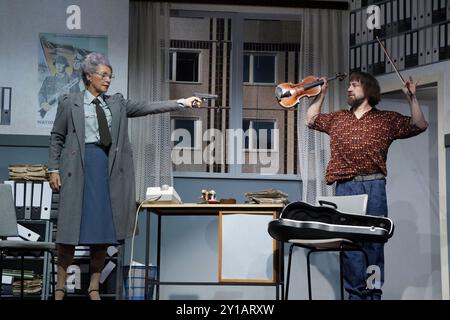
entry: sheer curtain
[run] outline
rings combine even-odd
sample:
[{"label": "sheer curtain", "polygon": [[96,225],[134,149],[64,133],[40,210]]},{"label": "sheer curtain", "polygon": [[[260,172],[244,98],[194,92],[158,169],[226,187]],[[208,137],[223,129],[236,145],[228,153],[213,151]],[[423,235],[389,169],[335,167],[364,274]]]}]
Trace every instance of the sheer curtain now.
[{"label": "sheer curtain", "polygon": [[[169,29],[169,7],[168,3],[146,2],[130,2],[129,68],[129,96],[131,100],[150,101],[168,100],[169,96],[168,69]],[[129,133],[133,149],[136,177],[136,200],[140,202],[145,199],[146,188],[150,186],[160,186],[164,184],[173,185],[170,134],[170,113],[164,113],[139,118],[129,119]]]},{"label": "sheer curtain", "polygon": [[[302,78],[308,75],[323,76],[331,76],[338,72],[348,72],[348,31],[348,12],[341,10],[306,9],[302,9],[302,19],[300,61],[299,70]],[[333,188],[326,185],[324,178],[326,167],[330,154],[329,140],[326,134],[308,128],[305,124],[305,117],[306,111],[312,101],[305,98],[300,101],[298,109],[298,136],[299,162],[303,187],[302,201],[314,204],[317,196],[333,194]],[[330,81],[328,92],[322,108],[322,112],[332,112],[346,107],[346,97],[347,81]]]}]

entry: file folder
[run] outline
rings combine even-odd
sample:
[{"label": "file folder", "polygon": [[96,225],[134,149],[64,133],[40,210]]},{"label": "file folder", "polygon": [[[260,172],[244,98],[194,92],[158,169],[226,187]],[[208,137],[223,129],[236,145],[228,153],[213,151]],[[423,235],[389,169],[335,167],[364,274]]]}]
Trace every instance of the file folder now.
[{"label": "file folder", "polygon": [[424,26],[428,26],[432,24],[432,0],[425,0],[427,1],[423,1],[425,6],[424,11]]},{"label": "file folder", "polygon": [[426,53],[425,59],[425,63],[428,64],[433,62],[433,27],[427,27],[429,28],[425,29],[425,55]]},{"label": "file folder", "polygon": [[23,220],[25,217],[25,183],[21,182],[15,182],[15,197],[14,195],[15,200],[16,214],[18,220]]},{"label": "file folder", "polygon": [[446,53],[446,57],[449,58],[450,56],[450,23],[447,23],[446,30],[446,46],[447,48]]},{"label": "file folder", "polygon": [[355,69],[355,49],[353,48],[351,49],[350,50],[350,71],[354,71]]},{"label": "file folder", "polygon": [[[411,30],[417,29],[418,27],[418,18],[419,20],[418,13],[418,5],[417,1],[419,0],[410,0],[411,4]],[[421,0],[419,1],[423,1],[425,0]]]},{"label": "file folder", "polygon": [[447,57],[447,45],[446,38],[447,40],[446,31],[446,24],[443,24],[439,25],[439,60],[445,60]]},{"label": "file folder", "polygon": [[[385,41],[385,47],[388,53],[390,53],[392,59],[393,61],[392,52],[392,40],[391,38],[387,38]],[[393,69],[390,61],[388,60],[390,59],[386,59],[386,65],[385,72],[388,73],[392,72],[395,69]]]},{"label": "file folder", "polygon": [[362,15],[362,11],[360,10],[356,12],[356,17],[355,34],[355,44],[357,44],[357,45],[361,43],[361,27]]},{"label": "file folder", "polygon": [[386,37],[390,36],[392,33],[392,3],[390,2],[388,2],[385,4],[386,8],[386,16],[385,20],[386,28]]},{"label": "file folder", "polygon": [[350,46],[354,46],[356,43],[356,36],[355,31],[356,25],[356,15],[353,11],[351,14],[350,12]]},{"label": "file folder", "polygon": [[31,219],[36,220],[37,220],[41,218],[41,207],[42,187],[42,182],[33,182],[32,207],[31,212]]},{"label": "file folder", "polygon": [[52,197],[52,191],[50,187],[49,182],[45,181],[42,184],[42,193],[41,204],[40,219],[45,220],[49,220],[50,218],[51,209]]},{"label": "file folder", "polygon": [[432,62],[436,62],[439,61],[440,44],[440,40],[439,36],[440,36],[439,26],[433,26],[432,35]]},{"label": "file folder", "polygon": [[418,28],[424,27],[425,25],[425,18],[426,14],[425,9],[425,2],[429,2],[431,0],[416,0],[417,2],[417,6]]},{"label": "file folder", "polygon": [[20,224],[17,224],[19,236],[25,240],[30,241],[38,241],[38,240],[40,236],[39,234],[27,228]]},{"label": "file folder", "polygon": [[402,34],[399,36],[398,49],[399,47],[398,69],[401,70],[405,68],[405,36],[406,35]]},{"label": "file folder", "polygon": [[418,44],[419,48],[418,50],[419,54],[419,65],[421,65],[425,64],[426,60],[425,61],[426,53],[425,34],[425,29],[421,29],[420,31],[419,29],[419,35],[418,33],[419,40]]},{"label": "file folder", "polygon": [[392,3],[392,13],[391,20],[392,18],[391,34],[394,35],[398,33],[399,20],[398,15],[398,4],[397,0],[394,0]]},{"label": "file folder", "polygon": [[371,74],[373,74],[374,70],[373,51],[373,43],[369,43],[367,47],[367,72]]},{"label": "file folder", "polygon": [[10,125],[11,119],[11,104],[12,88],[10,87],[1,87],[0,98],[0,125]]},{"label": "file folder", "polygon": [[30,181],[26,182],[25,183],[25,214],[24,219],[26,220],[30,220],[31,218],[31,207],[32,189],[32,182]]},{"label": "file folder", "polygon": [[367,45],[365,44],[361,46],[361,71],[366,72],[368,71],[367,66]]},{"label": "file folder", "polygon": [[411,0],[404,0],[404,7],[405,5],[404,13],[404,17],[403,26],[401,31],[407,31],[411,30],[412,26],[411,6]]},{"label": "file folder", "polygon": [[355,50],[356,51],[355,56],[355,68],[357,71],[361,71],[361,47],[356,47]]}]

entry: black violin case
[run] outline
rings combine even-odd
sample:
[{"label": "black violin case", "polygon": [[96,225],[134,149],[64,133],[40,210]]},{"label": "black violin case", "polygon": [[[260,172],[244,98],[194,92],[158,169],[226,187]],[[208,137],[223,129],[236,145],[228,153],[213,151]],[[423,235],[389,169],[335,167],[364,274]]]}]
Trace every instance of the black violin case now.
[{"label": "black violin case", "polygon": [[290,202],[282,211],[279,218],[269,222],[268,231],[271,236],[276,240],[286,242],[292,239],[322,239],[343,238],[357,242],[372,242],[385,243],[393,235],[394,225],[390,218],[344,213],[337,210],[337,206],[333,203],[325,201],[320,201],[323,203],[334,206],[332,207],[324,205],[318,206],[314,206],[304,202]]}]

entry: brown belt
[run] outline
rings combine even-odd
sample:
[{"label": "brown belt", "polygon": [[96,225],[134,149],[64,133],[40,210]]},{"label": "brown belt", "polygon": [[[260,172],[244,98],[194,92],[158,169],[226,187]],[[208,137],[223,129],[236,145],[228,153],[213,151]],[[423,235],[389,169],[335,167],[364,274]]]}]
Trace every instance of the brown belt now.
[{"label": "brown belt", "polygon": [[353,178],[352,181],[355,181],[360,182],[373,180],[384,179],[385,177],[385,175],[381,173],[373,173],[375,174],[363,175],[358,175]]}]

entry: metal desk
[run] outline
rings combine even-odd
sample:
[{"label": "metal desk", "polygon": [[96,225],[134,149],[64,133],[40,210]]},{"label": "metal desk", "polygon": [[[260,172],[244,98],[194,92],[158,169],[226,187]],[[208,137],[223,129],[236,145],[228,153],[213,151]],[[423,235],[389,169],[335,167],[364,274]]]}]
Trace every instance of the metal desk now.
[{"label": "metal desk", "polygon": [[280,288],[281,290],[281,299],[284,299],[284,294],[283,245],[277,241],[276,246],[276,255],[274,258],[274,270],[277,270],[275,279],[275,283],[225,282],[160,282],[161,253],[161,220],[162,216],[190,216],[197,215],[201,216],[214,215],[218,216],[221,211],[242,211],[275,212],[278,217],[284,206],[283,204],[196,204],[192,203],[180,204],[154,203],[148,203],[141,206],[147,211],[146,220],[146,232],[145,275],[145,284],[144,299],[148,299],[148,286],[150,282],[148,278],[150,251],[149,253],[150,237],[150,212],[156,213],[158,219],[157,238],[157,269],[155,281],[151,281],[156,285],[156,299],[159,300],[159,289],[160,285],[227,285],[276,286],[276,299],[279,300],[280,296]]}]

